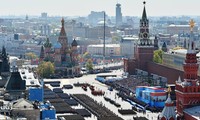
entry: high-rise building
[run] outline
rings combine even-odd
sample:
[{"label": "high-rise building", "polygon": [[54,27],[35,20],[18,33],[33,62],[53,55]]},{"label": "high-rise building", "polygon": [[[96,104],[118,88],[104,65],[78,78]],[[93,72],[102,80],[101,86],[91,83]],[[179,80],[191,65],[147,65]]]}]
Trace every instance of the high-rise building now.
[{"label": "high-rise building", "polygon": [[42,14],[41,12],[41,18],[42,18],[46,19],[47,17],[47,13],[43,12]]},{"label": "high-rise building", "polygon": [[116,26],[118,26],[122,24],[122,17],[121,8],[121,4],[117,3],[116,6]]},{"label": "high-rise building", "polygon": [[95,11],[91,11],[91,12],[88,16],[88,20],[89,24],[93,26],[97,26],[98,22],[102,21],[104,18],[104,12],[106,11],[101,11],[99,12]]},{"label": "high-rise building", "polygon": [[41,35],[44,35],[49,36],[51,32],[50,26],[47,24],[43,24],[43,26],[42,24],[40,29],[41,31]]}]

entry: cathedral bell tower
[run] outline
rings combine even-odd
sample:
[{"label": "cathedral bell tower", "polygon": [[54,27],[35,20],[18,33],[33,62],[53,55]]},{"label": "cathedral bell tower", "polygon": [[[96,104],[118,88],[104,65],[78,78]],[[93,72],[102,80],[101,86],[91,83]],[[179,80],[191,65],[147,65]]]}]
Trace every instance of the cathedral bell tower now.
[{"label": "cathedral bell tower", "polygon": [[60,42],[61,46],[61,52],[60,50],[61,54],[61,60],[62,62],[66,61],[66,53],[68,49],[68,41],[64,26],[64,22],[65,24],[64,18],[62,18],[61,23],[62,27],[61,25],[61,29],[60,34],[58,40]]}]

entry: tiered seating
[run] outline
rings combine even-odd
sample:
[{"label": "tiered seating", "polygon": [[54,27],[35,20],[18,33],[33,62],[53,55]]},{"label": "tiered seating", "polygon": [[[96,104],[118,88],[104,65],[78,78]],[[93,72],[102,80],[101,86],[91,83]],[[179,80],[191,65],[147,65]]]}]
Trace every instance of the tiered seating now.
[{"label": "tiered seating", "polygon": [[124,87],[133,90],[131,91],[135,91],[137,85],[138,86],[149,86],[151,85],[143,80],[131,77],[130,78],[126,78],[122,80],[116,81],[115,80],[115,84],[117,84]]}]

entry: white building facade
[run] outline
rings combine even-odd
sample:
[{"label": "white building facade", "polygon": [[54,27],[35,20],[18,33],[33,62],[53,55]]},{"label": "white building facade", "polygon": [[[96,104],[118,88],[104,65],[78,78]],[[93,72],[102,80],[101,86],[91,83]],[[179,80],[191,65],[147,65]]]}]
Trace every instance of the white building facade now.
[{"label": "white building facade", "polygon": [[[120,52],[120,45],[118,44],[106,44],[105,47],[105,55],[108,56],[121,55]],[[103,55],[103,49],[104,45],[102,44],[98,44],[96,45],[88,45],[87,47],[87,51],[92,55]]]},{"label": "white building facade", "polygon": [[122,37],[120,44],[120,51],[122,56],[129,58],[134,58],[134,53],[135,45],[137,44],[138,38],[137,36],[124,36],[126,37]]}]

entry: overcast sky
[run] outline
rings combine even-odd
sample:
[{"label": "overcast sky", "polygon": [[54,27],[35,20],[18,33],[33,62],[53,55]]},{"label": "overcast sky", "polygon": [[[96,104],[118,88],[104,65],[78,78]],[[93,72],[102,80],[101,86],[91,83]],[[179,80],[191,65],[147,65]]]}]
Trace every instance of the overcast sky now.
[{"label": "overcast sky", "polygon": [[[88,15],[91,11],[106,11],[106,13],[110,16],[114,16],[115,14],[115,6],[117,2],[121,4],[122,12],[123,16],[141,16],[143,7],[143,1],[141,0],[0,0],[0,16],[5,15],[40,15],[42,11],[43,12],[47,12],[50,16],[60,15],[58,16],[84,16]],[[200,0],[146,0],[146,5],[147,15],[150,16],[166,16],[187,15],[200,15]]]}]

